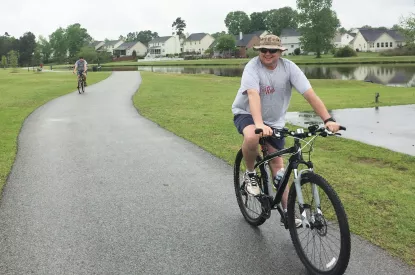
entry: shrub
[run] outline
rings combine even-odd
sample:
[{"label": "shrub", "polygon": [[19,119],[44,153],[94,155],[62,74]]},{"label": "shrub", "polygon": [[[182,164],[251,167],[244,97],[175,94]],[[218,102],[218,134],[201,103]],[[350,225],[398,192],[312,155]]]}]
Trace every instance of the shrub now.
[{"label": "shrub", "polygon": [[334,57],[348,57],[357,56],[357,55],[356,51],[352,49],[352,48],[348,46],[346,46],[338,48],[334,55]]},{"label": "shrub", "polygon": [[258,55],[258,52],[253,49],[254,48],[249,48],[246,52],[246,54],[248,58],[252,58]]},{"label": "shrub", "polygon": [[300,55],[301,53],[301,52],[300,48],[296,48],[294,51],[295,56],[296,55]]}]

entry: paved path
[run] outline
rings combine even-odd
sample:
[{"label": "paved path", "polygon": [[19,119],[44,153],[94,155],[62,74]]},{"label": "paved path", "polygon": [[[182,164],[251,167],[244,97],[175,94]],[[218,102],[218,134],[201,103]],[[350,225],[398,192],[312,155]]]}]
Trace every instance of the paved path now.
[{"label": "paved path", "polygon": [[[3,194],[0,206],[0,274],[272,274],[306,274],[294,250],[288,233],[279,226],[277,213],[260,228],[252,228],[244,221],[237,206],[232,183],[232,167],[190,143],[168,132],[140,116],[132,105],[131,98],[141,82],[139,72],[117,72],[101,83],[88,87],[85,94],[79,95],[75,92],[52,101],[37,110],[26,120],[19,138],[18,155]],[[377,248],[358,238],[353,238],[351,262],[347,274],[414,274],[414,270],[407,267]]]}]

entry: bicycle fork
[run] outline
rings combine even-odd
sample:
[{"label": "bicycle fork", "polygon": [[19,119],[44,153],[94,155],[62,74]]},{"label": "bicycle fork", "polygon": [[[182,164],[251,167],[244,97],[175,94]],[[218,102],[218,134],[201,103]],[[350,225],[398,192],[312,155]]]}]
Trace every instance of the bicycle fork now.
[{"label": "bicycle fork", "polygon": [[[305,169],[298,172],[298,169],[293,169],[294,175],[294,182],[296,190],[298,203],[303,227],[309,228],[311,227],[310,222],[307,217],[306,209],[309,208],[310,210],[310,215],[311,223],[314,224],[315,220],[314,214],[312,212],[312,205],[305,204],[301,187],[301,180],[304,173],[312,172],[312,168],[308,168],[310,169]],[[318,213],[316,214],[323,215],[322,210],[321,212],[320,200],[316,184],[312,183],[311,182],[312,190],[312,194],[317,212]]]}]

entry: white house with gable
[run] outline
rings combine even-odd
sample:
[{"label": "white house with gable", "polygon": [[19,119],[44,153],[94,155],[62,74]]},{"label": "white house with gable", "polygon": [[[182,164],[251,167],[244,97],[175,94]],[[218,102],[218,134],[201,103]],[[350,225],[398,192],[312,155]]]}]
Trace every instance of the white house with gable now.
[{"label": "white house with gable", "polygon": [[146,57],[149,58],[163,57],[169,54],[170,55],[178,54],[184,51],[181,47],[179,37],[178,35],[172,35],[174,36],[169,36],[159,37],[154,39],[149,42],[148,47],[148,52]]},{"label": "white house with gable", "polygon": [[183,47],[183,51],[186,52],[193,52],[201,54],[205,54],[204,53],[214,41],[215,40],[210,34],[204,33],[193,33],[184,40]]},{"label": "white house with gable", "polygon": [[350,46],[357,51],[368,52],[377,52],[396,48],[405,45],[405,41],[404,36],[395,30],[369,29],[359,29],[358,33],[357,33],[355,38],[350,42]]},{"label": "white house with gable", "polygon": [[114,49],[114,55],[119,56],[132,56],[134,51],[135,51],[137,56],[144,56],[147,52],[147,47],[142,43],[138,41],[134,41],[132,42],[125,42],[118,47]]},{"label": "white house with gable", "polygon": [[347,33],[341,34],[338,31],[333,39],[333,43],[336,49],[337,48],[347,46],[349,46],[350,42],[355,38],[356,34],[352,33]]},{"label": "white house with gable", "polygon": [[283,47],[287,48],[287,51],[284,51],[283,54],[284,55],[292,54],[296,48],[300,48],[301,52],[302,50],[300,43],[300,38],[301,36],[297,29],[289,28],[285,28],[287,29],[283,29],[280,36],[282,44]]}]

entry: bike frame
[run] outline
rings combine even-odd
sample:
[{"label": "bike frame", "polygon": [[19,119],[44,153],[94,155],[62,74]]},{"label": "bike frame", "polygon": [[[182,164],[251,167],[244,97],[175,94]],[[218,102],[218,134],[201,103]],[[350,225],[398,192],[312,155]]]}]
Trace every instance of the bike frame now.
[{"label": "bike frame", "polygon": [[[284,217],[283,212],[280,206],[283,194],[288,184],[291,173],[294,173],[294,182],[296,190],[303,226],[310,227],[309,221],[307,220],[304,205],[304,201],[301,188],[301,179],[303,174],[309,172],[313,171],[313,165],[311,161],[306,161],[303,159],[301,145],[299,139],[295,139],[294,146],[289,148],[283,149],[271,154],[267,154],[267,150],[265,144],[266,140],[263,136],[260,140],[261,150],[263,155],[263,159],[255,164],[255,168],[259,167],[261,171],[261,174],[268,174],[265,168],[265,164],[269,166],[269,162],[273,159],[281,156],[285,154],[292,154],[289,160],[279,187],[271,204],[271,209],[277,209],[283,218]],[[316,186],[313,183],[312,188],[313,196],[315,200],[317,209],[320,211],[320,201]],[[268,185],[269,175],[263,178],[264,181],[266,177],[266,182],[263,183],[265,195],[269,195]],[[304,164],[308,168],[298,172],[298,168],[300,164]],[[271,178],[273,179],[271,170]]]}]

